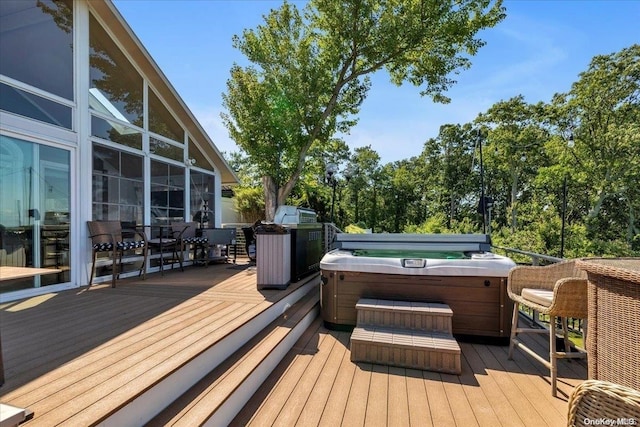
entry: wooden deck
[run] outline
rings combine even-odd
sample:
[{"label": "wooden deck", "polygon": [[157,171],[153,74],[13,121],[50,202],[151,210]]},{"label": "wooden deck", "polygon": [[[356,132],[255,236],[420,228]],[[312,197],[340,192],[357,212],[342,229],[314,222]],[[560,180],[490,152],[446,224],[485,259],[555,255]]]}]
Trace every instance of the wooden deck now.
[{"label": "wooden deck", "polygon": [[255,267],[225,264],[205,267],[187,267],[184,272],[177,270],[147,276],[146,282],[137,278],[120,280],[114,290],[108,284],[36,297],[21,301],[2,304],[0,310],[6,383],[0,388],[0,400],[4,403],[33,410],[36,415],[31,425],[89,425],[96,421],[95,414],[109,415],[110,409],[131,399],[136,390],[151,387],[162,370],[169,373],[212,343],[219,340],[295,289],[294,284],[284,291],[270,290],[257,291]]},{"label": "wooden deck", "polygon": [[[37,416],[25,426],[92,425],[132,398],[136,391],[151,387],[161,371],[170,373],[195,354],[236,329],[295,289],[295,284],[284,291],[257,290],[255,269],[227,264],[188,268],[149,276],[143,281],[136,278],[121,280],[114,290],[108,284],[42,296],[0,305],[0,321],[7,382],[0,389],[0,402],[33,410]],[[463,354],[461,376],[350,362],[349,332],[326,331],[319,318],[304,334],[234,421],[233,425],[358,425],[559,426],[566,425],[567,397],[574,386],[587,376],[583,362],[559,361],[559,398],[551,398],[548,371],[518,351],[513,361],[507,361],[507,347],[480,343],[460,343]],[[541,352],[547,351],[544,338],[537,336],[531,344]]]},{"label": "wooden deck", "polygon": [[[573,388],[587,376],[586,365],[582,362],[563,360],[559,362],[558,398],[553,398],[550,393],[549,372],[530,358],[517,351],[512,362],[507,359],[508,346],[460,342],[463,354],[461,376],[363,363],[351,363],[348,332],[328,331],[318,320],[298,342],[236,418],[232,425],[327,426],[520,426],[565,426],[567,417],[567,400]],[[540,352],[546,352],[544,340],[525,340]]]}]

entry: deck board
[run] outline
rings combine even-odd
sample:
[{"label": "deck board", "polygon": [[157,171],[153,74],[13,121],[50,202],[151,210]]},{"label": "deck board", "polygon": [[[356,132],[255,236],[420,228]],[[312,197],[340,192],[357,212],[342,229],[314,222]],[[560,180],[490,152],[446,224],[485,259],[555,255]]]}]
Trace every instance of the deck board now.
[{"label": "deck board", "polygon": [[367,398],[367,402],[365,418],[365,425],[374,427],[387,425],[388,421],[388,399],[389,395],[388,390],[388,366],[374,364],[372,365],[369,389]]},{"label": "deck board", "polygon": [[479,426],[485,426],[490,427],[500,424],[497,414],[487,398],[485,389],[478,386],[479,384],[474,374],[470,364],[464,354],[461,361],[463,367],[462,372],[459,378],[465,397],[468,401],[476,421]]},{"label": "deck board", "polygon": [[[363,426],[365,422],[366,411],[371,379],[371,370],[373,365],[360,362],[356,364],[356,370],[347,400],[347,404],[341,425],[348,426]],[[386,402],[380,402],[380,404],[386,404]]]},{"label": "deck board", "polygon": [[320,415],[319,426],[335,427],[341,423],[347,403],[348,397],[355,372],[356,366],[350,359],[350,354],[347,350],[349,341],[349,334],[345,332],[335,334],[339,344],[334,347],[335,351],[342,354],[339,366],[334,379],[333,386],[328,392],[325,408]]},{"label": "deck board", "polygon": [[[567,398],[574,386],[586,377],[586,365],[582,362],[562,360],[560,372],[568,376],[559,380],[559,398],[551,397],[548,371],[528,356],[516,350],[513,361],[507,359],[508,347],[479,341],[461,342],[462,356],[462,372],[461,376],[371,364],[351,362],[345,332],[330,331],[321,326],[315,326],[316,340],[306,336],[305,341],[319,344],[300,346],[289,353],[234,421],[231,425],[267,425],[296,426],[318,425],[325,426],[403,426],[408,425],[431,426],[451,425],[478,426],[566,426]],[[545,336],[523,338],[527,343],[542,350],[545,343]],[[306,409],[323,412],[312,416],[305,413]],[[301,401],[307,402],[301,414],[299,407]],[[308,354],[311,349],[318,349],[313,355]],[[315,365],[325,366],[320,371]]]},{"label": "deck board", "polygon": [[409,426],[410,422],[408,397],[406,371],[404,368],[393,367],[389,367],[389,376],[388,391],[389,395],[388,400],[388,425]]},{"label": "deck board", "polygon": [[486,400],[485,406],[490,406],[493,410],[499,421],[492,425],[512,425],[513,427],[524,426],[517,411],[508,397],[492,376],[484,374],[483,371],[485,366],[473,345],[466,343],[461,343],[460,345],[463,353],[465,362],[470,371],[474,373],[473,378],[481,390]]},{"label": "deck board", "polygon": [[[484,364],[486,372],[492,376],[498,385],[504,392],[512,403],[517,409],[521,419],[530,425],[533,423],[536,425],[557,425],[548,423],[543,417],[535,407],[536,401],[540,400],[540,395],[531,393],[532,388],[530,378],[511,374],[510,372],[505,371],[504,367],[494,356],[490,349],[485,345],[479,345],[475,347]],[[546,390],[550,393],[550,387]]]},{"label": "deck board", "polygon": [[[327,403],[331,391],[334,387],[344,355],[346,354],[346,348],[343,344],[344,340],[338,333],[336,340],[317,380],[313,386],[308,398],[301,412],[298,423],[304,425],[318,425],[321,417],[326,408]],[[331,407],[331,412],[335,409]]]},{"label": "deck board", "polygon": [[[308,339],[302,348],[298,348],[295,359],[289,360],[285,359],[283,363],[292,362],[287,365],[286,372],[275,382],[267,381],[262,387],[272,388],[268,394],[269,400],[269,405],[263,405],[255,412],[254,416],[249,417],[249,422],[255,425],[273,425],[285,406],[289,409],[290,400],[293,396],[292,391],[306,371],[309,364],[325,340],[327,334],[319,334],[318,339]],[[316,321],[316,328],[318,324]]]},{"label": "deck board", "polygon": [[305,418],[302,413],[308,398],[313,391],[315,386],[320,378],[325,375],[324,367],[336,341],[332,339],[323,339],[318,346],[317,352],[311,359],[309,363],[299,379],[291,389],[291,393],[286,406],[286,411],[281,411],[276,419],[273,425],[290,425],[299,422],[303,424],[300,420]]},{"label": "deck board", "polygon": [[446,425],[451,423],[453,419],[453,412],[446,394],[444,384],[442,380],[441,374],[435,372],[425,371],[421,371],[423,380],[425,384],[431,417],[434,426]]}]

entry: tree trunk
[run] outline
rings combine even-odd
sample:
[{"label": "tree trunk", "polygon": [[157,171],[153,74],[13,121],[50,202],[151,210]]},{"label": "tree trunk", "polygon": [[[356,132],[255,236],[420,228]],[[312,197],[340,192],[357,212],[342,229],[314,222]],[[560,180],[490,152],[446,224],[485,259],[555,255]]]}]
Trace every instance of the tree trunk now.
[{"label": "tree trunk", "polygon": [[513,234],[516,231],[517,225],[517,201],[518,179],[518,173],[516,167],[512,165],[512,170],[511,172],[512,176],[511,199],[511,230]]},{"label": "tree trunk", "polygon": [[598,193],[598,198],[593,207],[588,213],[587,219],[592,219],[597,218],[602,208],[604,201],[608,194],[606,190],[610,185],[612,181],[611,176],[611,172],[608,168],[605,174],[604,181]]},{"label": "tree trunk", "polygon": [[627,196],[627,200],[629,211],[628,223],[626,240],[630,243],[632,242],[635,235],[640,233],[640,230],[635,226],[636,218],[634,209],[630,199]]},{"label": "tree trunk", "polygon": [[278,188],[275,182],[272,177],[268,176],[263,176],[262,180],[263,184],[265,204],[265,211],[266,221],[273,221],[275,216],[275,212],[278,206]]},{"label": "tree trunk", "polygon": [[590,211],[589,211],[587,219],[592,219],[598,217],[599,214],[602,208],[604,201],[605,200],[607,196],[607,192],[603,189],[598,193],[598,198],[593,207]]},{"label": "tree trunk", "polygon": [[263,176],[262,178],[265,202],[265,220],[270,223],[274,220],[276,211],[279,206],[284,205],[292,187],[288,184],[283,187],[279,187],[272,177],[268,176]]}]

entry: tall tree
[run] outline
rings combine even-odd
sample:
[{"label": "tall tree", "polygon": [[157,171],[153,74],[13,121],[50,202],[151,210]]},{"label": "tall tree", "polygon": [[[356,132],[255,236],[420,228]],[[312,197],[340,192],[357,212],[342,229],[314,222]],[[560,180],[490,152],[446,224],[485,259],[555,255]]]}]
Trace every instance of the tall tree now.
[{"label": "tall tree", "polygon": [[265,17],[265,23],[234,38],[234,44],[253,64],[247,67],[233,66],[223,101],[228,113],[222,116],[232,138],[250,156],[263,172],[267,218],[272,219],[277,206],[285,201],[303,172],[308,151],[315,144],[322,148],[336,132],[347,132],[356,122],[355,118],[370,86],[369,75],[385,68],[395,84],[409,82],[421,88],[421,93],[441,102],[447,102],[444,92],[455,82],[450,75],[470,66],[470,59],[484,43],[475,37],[479,31],[496,25],[504,16],[501,0],[455,0],[434,2],[425,0],[311,0],[301,14],[294,4],[285,3]]},{"label": "tall tree", "polygon": [[354,223],[364,222],[369,228],[374,225],[376,214],[376,184],[381,172],[380,157],[378,153],[369,146],[356,148],[351,157],[349,166],[352,171],[353,175],[349,183],[349,187],[354,208]]},{"label": "tall tree", "polygon": [[488,141],[486,148],[488,164],[501,175],[501,181],[497,190],[504,194],[508,194],[508,209],[510,216],[508,222],[513,233],[517,229],[518,206],[525,197],[530,189],[531,180],[535,177],[538,168],[545,165],[545,154],[542,148],[548,137],[546,130],[540,125],[539,106],[531,105],[526,103],[523,96],[519,95],[506,101],[501,101],[495,104],[484,114],[479,115],[475,122],[488,126]]},{"label": "tall tree", "polygon": [[[554,103],[560,106],[575,125],[575,153],[577,166],[588,171],[592,191],[587,221],[591,224],[593,233],[606,234],[611,224],[626,222],[626,229],[610,230],[611,234],[625,234],[628,240],[640,232],[637,220],[640,209],[638,182],[640,174],[640,45],[636,44],[612,54],[595,56],[586,71],[579,75],[579,80],[573,84],[568,94],[560,94],[554,98]],[[615,218],[615,210],[623,217]]]}]

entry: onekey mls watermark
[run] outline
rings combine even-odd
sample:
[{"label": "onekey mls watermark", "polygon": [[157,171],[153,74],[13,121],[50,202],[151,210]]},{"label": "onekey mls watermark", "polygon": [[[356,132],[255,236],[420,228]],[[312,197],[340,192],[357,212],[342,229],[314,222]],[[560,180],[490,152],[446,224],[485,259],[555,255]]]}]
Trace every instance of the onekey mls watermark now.
[{"label": "onekey mls watermark", "polygon": [[583,419],[583,424],[587,426],[638,426],[638,420],[634,418],[593,418],[595,419],[588,418]]}]

